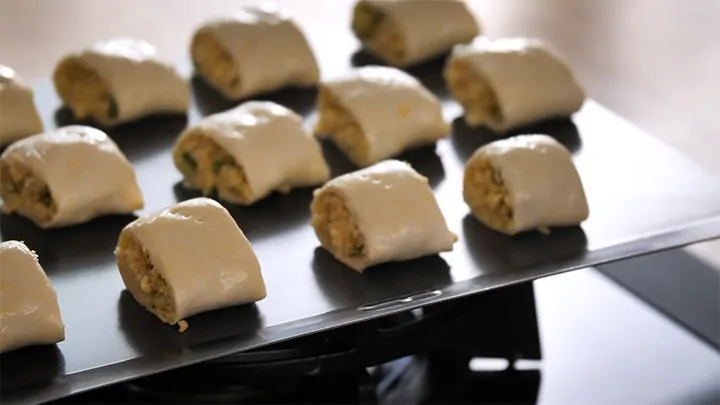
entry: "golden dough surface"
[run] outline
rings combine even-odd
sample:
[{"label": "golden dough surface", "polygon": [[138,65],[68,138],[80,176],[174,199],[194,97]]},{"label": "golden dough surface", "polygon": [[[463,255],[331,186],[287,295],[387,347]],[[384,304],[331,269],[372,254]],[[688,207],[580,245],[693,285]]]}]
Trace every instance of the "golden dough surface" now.
[{"label": "golden dough surface", "polygon": [[342,197],[332,192],[323,192],[314,199],[311,205],[312,225],[323,246],[337,256],[345,258],[357,258],[365,254],[364,238],[353,218]]},{"label": "golden dough surface", "polygon": [[37,177],[25,166],[14,160],[0,162],[0,195],[3,200],[3,210],[7,213],[17,212],[37,223],[49,222],[57,212],[57,206],[46,183]]},{"label": "golden dough surface", "polygon": [[116,119],[118,115],[118,107],[108,88],[95,71],[85,66],[72,57],[62,61],[54,71],[53,80],[58,93],[65,105],[69,106],[76,118],[81,119],[89,117],[104,123]]},{"label": "golden dough surface", "polygon": [[251,203],[253,195],[244,170],[231,155],[200,130],[196,130],[183,138],[175,148],[173,155],[175,165],[184,176],[185,184],[192,188],[199,189],[205,196],[216,192],[219,197],[230,202],[246,205]]},{"label": "golden dough surface", "polygon": [[330,138],[355,165],[362,167],[369,165],[369,145],[365,136],[359,124],[349,111],[338,101],[328,89],[321,88],[319,96],[318,106],[319,118],[314,131],[319,134],[327,134]]},{"label": "golden dough surface", "polygon": [[465,171],[463,182],[463,197],[475,216],[489,227],[499,231],[507,233],[510,229],[513,219],[512,204],[510,197],[499,172],[495,170],[487,157],[479,157],[470,161]]},{"label": "golden dough surface", "polygon": [[191,46],[191,56],[196,68],[203,77],[226,97],[231,98],[241,90],[241,79],[239,76],[237,67],[231,56],[225,49],[215,36],[210,32],[201,30],[193,38]]},{"label": "golden dough surface", "polygon": [[501,110],[495,93],[490,84],[484,76],[476,71],[465,61],[455,59],[450,61],[444,72],[445,80],[449,89],[453,96],[463,107],[466,119],[471,125],[479,125],[490,122],[500,123],[503,119]]}]

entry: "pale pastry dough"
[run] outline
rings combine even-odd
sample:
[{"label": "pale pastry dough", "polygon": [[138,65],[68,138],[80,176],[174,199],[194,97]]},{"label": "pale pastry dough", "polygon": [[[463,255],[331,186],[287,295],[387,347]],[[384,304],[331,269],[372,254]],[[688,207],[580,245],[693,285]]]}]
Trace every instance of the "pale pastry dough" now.
[{"label": "pale pastry dough", "polygon": [[522,135],[487,144],[476,151],[465,166],[463,197],[476,217],[491,228],[510,235],[533,229],[544,231],[551,227],[576,226],[588,218],[589,209],[581,179],[574,165],[570,152],[556,140],[546,135]]},{"label": "pale pastry dough", "polygon": [[8,241],[0,243],[0,353],[9,351],[32,345],[54,344],[65,340],[65,330],[60,311],[56,293],[50,281],[38,261],[37,255],[22,242],[16,241]]},{"label": "pale pastry dough", "polygon": [[142,208],[144,204],[142,194],[137,182],[134,169],[113,141],[103,132],[94,128],[79,125],[64,127],[54,131],[32,136],[13,143],[0,157],[0,194],[4,201],[3,210],[7,213],[16,212],[32,220],[42,228],[60,227],[87,222],[95,217],[111,214],[127,214]]},{"label": "pale pastry dough", "polygon": [[234,14],[209,20],[195,32],[191,45],[191,53],[194,64],[201,75],[207,82],[227,98],[232,99],[246,98],[256,94],[274,91],[287,86],[305,87],[316,85],[320,75],[318,65],[312,50],[299,26],[295,23],[287,11],[280,8],[274,3],[267,2],[260,5],[244,6]]},{"label": "pale pastry dough", "polygon": [[97,43],[83,51],[66,56],[56,66],[53,76],[55,87],[65,105],[69,106],[78,119],[90,117],[106,126],[112,126],[155,114],[168,113],[185,114],[190,102],[189,86],[170,63],[160,60],[154,46],[143,40],[128,38],[117,38]]},{"label": "pale pastry dough", "polygon": [[367,50],[394,66],[403,67],[425,61],[448,51],[456,44],[467,43],[481,33],[478,22],[464,0],[360,0],[356,5],[353,14],[352,29]]},{"label": "pale pastry dough", "polygon": [[115,253],[121,277],[127,289],[140,304],[164,322],[172,325],[178,324],[182,332],[187,326],[186,318],[199,313],[225,307],[255,302],[265,298],[266,290],[258,260],[250,244],[227,210],[214,200],[202,197],[181,202],[155,213],[144,216],[127,225],[121,232]]},{"label": "pale pastry dough", "polygon": [[407,260],[451,250],[458,237],[448,227],[426,178],[419,174],[407,163],[395,160],[387,160],[364,169],[335,178],[314,193],[314,198],[311,204],[312,224],[321,244],[340,261],[356,271],[363,272],[367,267],[386,262]]},{"label": "pale pastry dough", "polygon": [[0,65],[0,146],[25,137],[43,132],[43,125],[36,108],[32,89],[23,83],[20,77],[16,74],[14,70],[6,66]]},{"label": "pale pastry dough", "polygon": [[272,102],[250,101],[225,112],[209,116],[197,124],[188,128],[180,135],[173,152],[174,164],[183,173],[186,186],[200,189],[206,194],[216,191],[222,199],[244,205],[249,205],[275,191],[286,193],[293,188],[315,186],[325,183],[331,176],[318,141],[303,128],[302,118],[287,108]]},{"label": "pale pastry dough", "polygon": [[321,84],[318,106],[319,119],[315,128],[316,134],[327,134],[356,165],[363,167],[397,155],[406,149],[425,144],[431,144],[449,135],[450,129],[442,114],[442,107],[438,99],[415,78],[396,68],[376,66],[368,66],[356,69],[350,75],[326,81]]},{"label": "pale pastry dough", "polygon": [[471,126],[484,126],[500,132],[548,118],[569,116],[581,108],[585,99],[584,90],[578,83],[566,63],[551,49],[537,39],[509,38],[495,40],[479,37],[472,44],[455,46],[444,72],[445,81],[452,94],[463,106],[466,123]]}]

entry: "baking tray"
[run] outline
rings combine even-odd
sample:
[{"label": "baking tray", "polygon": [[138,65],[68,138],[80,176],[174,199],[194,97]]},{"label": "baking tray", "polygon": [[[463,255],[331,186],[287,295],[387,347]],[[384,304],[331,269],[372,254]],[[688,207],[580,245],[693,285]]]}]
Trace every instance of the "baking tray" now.
[{"label": "baking tray", "polygon": [[[428,177],[451,229],[461,236],[453,252],[372,268],[362,275],[343,267],[319,247],[308,218],[312,189],[298,190],[286,196],[274,195],[249,208],[227,206],[251,242],[261,262],[269,296],[260,303],[214,311],[189,318],[190,330],[180,334],[138,306],[124,289],[112,254],[120,229],[135,217],[119,216],[101,218],[84,225],[45,231],[16,216],[0,216],[1,240],[20,239],[36,250],[57,291],[66,327],[66,340],[56,346],[28,348],[1,356],[1,394],[4,401],[33,402],[52,400],[82,391],[381,316],[589,266],[676,247],[720,236],[720,182],[683,157],[591,100],[570,120],[555,120],[517,131],[551,134],[571,150],[588,194],[591,216],[581,227],[553,230],[552,234],[528,233],[512,238],[490,231],[469,215],[461,194],[463,163],[476,148],[498,137],[494,134],[464,126],[458,104],[449,100],[441,79],[441,59],[410,70],[443,100],[447,119],[452,120],[452,136],[433,147],[417,149],[400,156]],[[141,215],[198,195],[180,187],[181,175],[174,169],[169,150],[181,129],[205,115],[232,107],[201,82],[193,78],[194,105],[187,117],[172,116],[151,118],[108,131],[135,166],[147,204]],[[62,108],[49,82],[36,87],[36,100],[48,128],[73,123],[70,113]],[[259,98],[282,103],[308,118],[308,126],[314,121],[315,90],[289,90]],[[367,55],[334,53],[320,59],[336,73],[355,65],[374,63]],[[331,144],[322,145],[334,175],[351,171],[352,167]],[[178,64],[186,75],[190,70],[187,61]]]}]

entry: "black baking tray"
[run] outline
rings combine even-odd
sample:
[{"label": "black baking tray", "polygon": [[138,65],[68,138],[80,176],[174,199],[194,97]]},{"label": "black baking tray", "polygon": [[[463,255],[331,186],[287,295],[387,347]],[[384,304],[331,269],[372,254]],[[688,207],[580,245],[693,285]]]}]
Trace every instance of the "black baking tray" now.
[{"label": "black baking tray", "polygon": [[[461,194],[463,163],[476,148],[500,136],[468,127],[462,122],[460,106],[449,100],[441,79],[441,59],[410,70],[444,101],[446,118],[452,121],[452,135],[435,146],[413,150],[401,156],[429,179],[450,226],[461,237],[452,252],[400,263],[381,265],[361,274],[346,269],[320,248],[308,220],[312,189],[297,190],[286,196],[274,195],[248,208],[227,206],[251,242],[261,262],[269,296],[260,303],[224,309],[192,317],[185,334],[165,325],[136,304],[124,289],[112,254],[119,231],[135,217],[115,215],[65,229],[41,230],[19,216],[0,216],[1,240],[20,239],[35,251],[57,290],[66,329],[66,340],[56,346],[29,348],[1,355],[1,394],[4,402],[35,402],[51,400],[98,387],[405,310],[594,265],[686,245],[720,236],[720,181],[592,100],[571,120],[554,120],[516,131],[520,133],[540,132],[552,135],[571,150],[586,189],[591,215],[581,227],[553,230],[551,234],[527,233],[511,238],[491,231],[469,215]],[[108,131],[134,165],[147,203],[141,215],[198,195],[180,186],[181,176],[174,168],[169,150],[181,129],[205,115],[232,107],[201,82],[193,78],[194,105],[187,117],[173,116],[151,118]],[[63,109],[49,82],[36,86],[36,100],[47,128],[74,123],[69,112]],[[315,119],[315,90],[289,90],[256,98],[277,101],[306,116],[309,127]],[[324,53],[321,59],[325,73],[336,73],[354,66],[374,62],[363,54]],[[334,175],[354,170],[351,164],[329,143],[322,144]],[[189,75],[189,63],[178,64]]]}]

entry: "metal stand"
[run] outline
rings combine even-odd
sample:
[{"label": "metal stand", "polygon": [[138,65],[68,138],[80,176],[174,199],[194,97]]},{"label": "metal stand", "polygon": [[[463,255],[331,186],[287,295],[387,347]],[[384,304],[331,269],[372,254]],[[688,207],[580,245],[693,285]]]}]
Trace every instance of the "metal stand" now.
[{"label": "metal stand", "polygon": [[528,283],[489,292],[367,322],[192,366],[66,399],[63,403],[131,403],[135,402],[152,403],[276,403],[432,403],[535,402],[540,379],[539,370],[519,371],[512,368],[498,372],[472,372],[469,367],[470,360],[477,357],[506,358],[511,365],[517,359],[540,359],[541,354],[532,283]]}]

